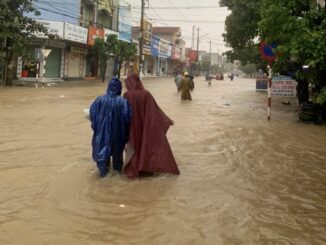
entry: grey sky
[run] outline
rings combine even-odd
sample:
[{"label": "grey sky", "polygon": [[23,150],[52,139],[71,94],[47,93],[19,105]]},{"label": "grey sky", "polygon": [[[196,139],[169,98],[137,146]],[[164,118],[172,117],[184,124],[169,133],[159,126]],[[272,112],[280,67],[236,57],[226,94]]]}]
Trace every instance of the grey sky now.
[{"label": "grey sky", "polygon": [[[149,0],[149,4],[150,8],[146,8],[145,12],[148,18],[152,19],[153,26],[180,26],[182,30],[182,34],[186,42],[187,47],[191,47],[192,26],[196,26],[195,47],[196,49],[197,37],[197,28],[200,27],[200,40],[199,49],[209,51],[209,41],[212,40],[212,52],[215,53],[219,51],[220,53],[229,49],[225,47],[222,36],[221,36],[224,31],[224,22],[228,12],[226,8],[219,7],[219,0],[202,0],[198,1],[184,0]],[[139,25],[140,19],[140,10],[141,0],[120,0],[121,4],[129,3],[132,5],[133,25]],[[157,7],[165,7],[169,9],[161,9]]]}]

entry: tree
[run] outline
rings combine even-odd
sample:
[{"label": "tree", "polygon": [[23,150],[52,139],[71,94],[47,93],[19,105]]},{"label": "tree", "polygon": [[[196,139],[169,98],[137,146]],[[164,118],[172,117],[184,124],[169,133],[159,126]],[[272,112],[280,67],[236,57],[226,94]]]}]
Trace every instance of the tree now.
[{"label": "tree", "polygon": [[120,79],[120,72],[124,61],[129,60],[129,58],[137,53],[137,48],[135,43],[130,43],[119,40],[118,39],[116,35],[112,34],[113,35],[108,35],[106,43],[106,46],[109,52],[115,59],[114,75],[119,77]]},{"label": "tree", "polygon": [[[224,38],[227,43],[233,50],[227,53],[229,60],[239,59],[244,65],[248,61],[257,64],[262,68],[267,66],[258,55],[258,44],[261,40],[265,40],[270,43],[275,42],[278,46],[276,50],[278,57],[273,66],[274,72],[278,72],[295,77],[298,82],[298,93],[299,103],[305,102],[309,99],[308,92],[308,82],[314,83],[318,93],[323,93],[321,89],[326,86],[324,77],[326,77],[326,49],[324,48],[326,44],[326,11],[316,6],[316,1],[308,0],[290,0],[286,1],[280,0],[220,0],[221,6],[227,7],[233,12],[227,17]],[[303,65],[309,65],[309,70],[305,72],[302,68]]]},{"label": "tree", "polygon": [[[261,20],[259,23],[262,38],[278,44],[277,52],[279,53],[279,57],[276,61],[274,66],[276,71],[285,72],[289,72],[289,64],[291,64],[293,71],[298,82],[298,89],[299,103],[303,103],[309,101],[308,83],[314,84],[317,93],[321,93],[326,84],[325,78],[326,74],[326,14],[325,9],[318,8],[315,1],[306,0],[302,1],[294,0],[285,1],[277,0],[264,0],[261,12]],[[302,69],[303,65],[309,65],[309,70]]]},{"label": "tree", "polygon": [[137,49],[135,43],[129,43],[122,41],[118,40],[117,36],[113,34],[109,34],[105,42],[103,39],[97,38],[93,47],[92,50],[97,56],[100,62],[101,77],[103,82],[105,81],[106,67],[107,61],[110,57],[114,57],[115,62],[114,69],[114,76],[118,76],[120,79],[120,72],[123,62],[129,59],[129,58],[137,53]]},{"label": "tree", "polygon": [[128,43],[123,41],[119,41],[119,46],[118,63],[118,76],[120,79],[120,73],[122,66],[123,62],[128,61],[130,57],[136,55],[137,51],[137,47],[135,43]]},{"label": "tree", "polygon": [[1,0],[0,3],[0,53],[4,53],[5,57],[5,67],[7,76],[5,81],[6,85],[11,85],[13,79],[16,73],[15,70],[16,66],[15,61],[18,56],[27,57],[27,47],[29,47],[31,39],[35,37],[32,33],[38,32],[42,32],[46,34],[47,30],[43,25],[30,18],[25,14],[29,13],[33,13],[36,17],[40,14],[33,6],[31,0]]},{"label": "tree", "polygon": [[240,60],[242,64],[246,64],[247,62],[254,63],[259,62],[259,58],[258,47],[259,40],[257,38],[259,34],[258,23],[260,19],[260,10],[261,0],[220,0],[220,6],[225,7],[231,10],[231,14],[226,18],[225,25],[225,33],[223,34],[224,40],[228,46],[232,48],[232,50],[225,53],[229,61]]},{"label": "tree", "polygon": [[205,72],[205,73],[209,71],[210,69],[210,60],[208,55],[206,55],[202,57],[202,59],[199,64],[200,68],[200,71]]},{"label": "tree", "polygon": [[107,49],[106,48],[105,41],[101,38],[96,38],[94,44],[94,45],[92,48],[92,52],[96,54],[100,64],[100,77],[102,80],[103,83],[105,81],[106,67],[107,61],[109,57],[109,54]]}]

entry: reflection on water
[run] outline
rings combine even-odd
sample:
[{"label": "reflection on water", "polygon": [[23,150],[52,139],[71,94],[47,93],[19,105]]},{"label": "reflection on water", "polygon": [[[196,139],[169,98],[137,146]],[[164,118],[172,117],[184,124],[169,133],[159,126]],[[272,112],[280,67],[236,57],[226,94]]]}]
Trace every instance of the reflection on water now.
[{"label": "reflection on water", "polygon": [[326,244],[326,189],[326,127],[296,123],[295,99],[290,106],[281,105],[281,100],[273,99],[271,123],[266,121],[266,94],[254,92],[254,80],[214,81],[210,88],[204,81],[197,79],[192,103],[181,103],[172,78],[145,80],[145,86],[153,94],[164,111],[174,120],[175,124],[167,134],[181,172],[180,176],[160,175],[156,177],[132,181],[114,172],[104,179],[99,179],[90,152],[91,131],[89,123],[84,117],[83,109],[88,107],[96,96],[104,93],[107,84],[97,83],[90,86],[72,86],[40,89],[30,88],[0,88],[0,244],[201,244]]}]

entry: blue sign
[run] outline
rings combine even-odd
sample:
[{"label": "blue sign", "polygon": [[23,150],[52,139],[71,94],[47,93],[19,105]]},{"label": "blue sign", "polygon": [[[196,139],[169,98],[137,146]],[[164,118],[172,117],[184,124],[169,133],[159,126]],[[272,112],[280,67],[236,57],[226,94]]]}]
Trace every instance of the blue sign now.
[{"label": "blue sign", "polygon": [[153,36],[152,38],[151,47],[151,53],[154,57],[158,57],[159,52],[159,48],[160,40],[159,38]]},{"label": "blue sign", "polygon": [[130,8],[129,6],[119,6],[119,29],[118,27],[119,33],[119,40],[129,42],[131,42],[132,36],[132,18]]}]

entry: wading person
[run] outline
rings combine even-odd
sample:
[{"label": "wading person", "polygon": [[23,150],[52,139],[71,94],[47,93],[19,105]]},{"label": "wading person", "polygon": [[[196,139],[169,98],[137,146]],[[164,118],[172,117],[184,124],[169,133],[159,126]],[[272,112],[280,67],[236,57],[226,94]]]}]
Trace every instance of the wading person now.
[{"label": "wading person", "polygon": [[131,108],[126,99],[121,96],[122,85],[120,80],[116,78],[112,78],[108,85],[106,94],[97,98],[92,104],[90,108],[90,114],[91,126],[93,130],[92,146],[93,150],[92,154],[93,158],[96,163],[101,177],[105,177],[108,172],[110,167],[111,158],[112,156],[113,169],[121,172],[123,164],[123,152],[128,139],[131,116]]},{"label": "wading person", "polygon": [[189,76],[189,74],[188,72],[184,72],[184,78],[181,80],[179,90],[180,88],[181,94],[181,100],[190,100],[191,102],[192,98],[191,95],[191,91],[193,91],[194,87],[194,83]]},{"label": "wading person", "polygon": [[130,104],[132,109],[132,118],[130,128],[129,140],[127,146],[127,156],[130,149],[133,153],[129,160],[126,160],[124,171],[127,177],[132,178],[149,175],[157,172],[164,173],[179,174],[178,168],[167,138],[166,134],[170,126],[173,125],[173,121],[162,111],[151,94],[145,89],[137,74],[132,74],[125,80],[127,91],[124,96]]},{"label": "wading person", "polygon": [[182,76],[179,71],[177,71],[175,77],[175,83],[177,88],[177,92],[181,91],[179,90],[181,79],[182,81]]}]

